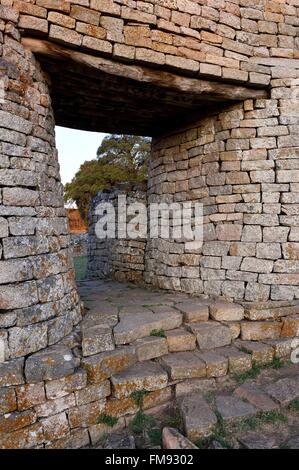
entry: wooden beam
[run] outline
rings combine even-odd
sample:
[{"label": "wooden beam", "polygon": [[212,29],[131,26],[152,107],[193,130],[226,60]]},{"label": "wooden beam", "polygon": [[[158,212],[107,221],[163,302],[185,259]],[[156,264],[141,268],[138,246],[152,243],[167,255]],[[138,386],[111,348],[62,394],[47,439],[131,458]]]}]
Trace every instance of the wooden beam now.
[{"label": "wooden beam", "polygon": [[136,81],[149,83],[154,86],[177,91],[177,92],[204,98],[211,97],[222,101],[225,100],[231,101],[260,98],[267,98],[268,94],[267,90],[250,88],[231,83],[230,84],[220,81],[211,81],[188,77],[184,77],[180,75],[134,64],[129,65],[109,59],[98,57],[71,49],[66,48],[58,44],[43,40],[25,37],[21,40],[24,47],[31,50],[36,55],[50,58],[62,61],[71,61],[79,64],[107,74],[129,79]]}]

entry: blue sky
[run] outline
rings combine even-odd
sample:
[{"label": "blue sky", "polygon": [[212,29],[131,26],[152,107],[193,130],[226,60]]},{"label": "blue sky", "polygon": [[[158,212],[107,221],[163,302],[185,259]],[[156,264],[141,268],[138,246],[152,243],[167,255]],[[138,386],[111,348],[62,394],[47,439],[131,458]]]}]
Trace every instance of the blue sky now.
[{"label": "blue sky", "polygon": [[106,134],[82,131],[60,127],[56,126],[56,144],[58,151],[62,183],[64,184],[70,182],[82,163],[87,160],[90,160],[96,158],[96,152],[103,138]]}]

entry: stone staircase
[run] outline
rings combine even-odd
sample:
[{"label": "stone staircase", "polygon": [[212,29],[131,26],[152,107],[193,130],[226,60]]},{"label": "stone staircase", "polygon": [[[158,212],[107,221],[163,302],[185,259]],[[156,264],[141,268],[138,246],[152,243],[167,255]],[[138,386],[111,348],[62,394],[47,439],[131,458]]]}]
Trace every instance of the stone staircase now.
[{"label": "stone staircase", "polygon": [[[80,292],[86,310],[80,325],[56,345],[15,361],[12,370],[10,362],[0,364],[0,393],[4,386],[6,404],[1,413],[10,413],[10,420],[3,421],[0,414],[0,448],[29,447],[45,447],[49,448],[80,447],[96,444],[104,432],[111,432],[110,427],[104,422],[99,422],[99,415],[118,420],[113,429],[127,426],[140,407],[146,412],[168,403],[180,402],[186,431],[190,438],[204,436],[215,423],[215,413],[200,395],[212,389],[230,375],[243,374],[252,369],[253,365],[269,364],[275,358],[288,358],[292,350],[292,342],[298,334],[299,317],[295,305],[282,307],[283,316],[274,311],[280,306],[264,307],[260,311],[254,306],[252,310],[245,306],[230,303],[218,298],[197,298],[182,294],[148,290],[140,287],[104,281],[85,281],[80,284]],[[247,399],[248,390],[243,390],[234,402],[238,412],[250,413],[250,406],[238,404],[236,400]],[[8,391],[17,395],[18,405],[6,396]],[[217,400],[218,410],[226,409],[225,399]],[[143,395],[142,404],[137,402],[135,393]],[[20,426],[18,419],[24,423],[24,412],[29,423]],[[266,311],[271,318],[260,320],[266,317]]]},{"label": "stone staircase", "polygon": [[[211,381],[218,381],[230,374],[241,374],[251,370],[254,365],[264,365],[270,363],[277,357],[288,357],[291,350],[291,339],[278,334],[291,319],[283,316],[283,322],[278,326],[268,319],[256,321],[249,318],[253,316],[261,317],[266,314],[254,314],[244,306],[230,303],[222,299],[193,298],[183,294],[173,294],[157,292],[121,285],[115,285],[116,291],[100,295],[96,293],[99,303],[92,300],[92,292],[97,282],[82,284],[86,292],[85,298],[88,309],[82,324],[90,324],[91,318],[99,323],[101,332],[101,323],[113,317],[110,327],[115,349],[109,352],[111,342],[98,341],[99,347],[98,353],[82,359],[82,367],[87,371],[89,381],[94,382],[110,378],[111,386],[111,395],[107,400],[105,412],[120,417],[124,417],[127,424],[130,420],[130,414],[136,412],[136,406],[131,398],[134,392],[145,392],[144,409],[160,405],[167,401],[174,400],[185,394],[191,397],[193,391],[204,391]],[[215,416],[208,408],[208,404],[189,402],[187,397],[181,408],[183,417],[186,409],[194,409],[194,414],[208,427],[214,425]],[[115,313],[113,309],[117,304],[119,321],[115,325]],[[250,406],[240,405],[246,415]],[[108,316],[107,309],[103,308],[103,303],[113,310]],[[293,315],[295,307],[289,307],[288,313]],[[194,417],[197,430],[200,426]],[[94,332],[94,328],[91,332],[90,343]],[[298,322],[298,315],[292,320]],[[105,353],[100,349],[107,347]],[[199,405],[200,413],[195,410]],[[87,334],[89,330],[85,330],[85,340]],[[270,314],[275,318],[279,315]],[[192,410],[188,416],[193,416]]]}]

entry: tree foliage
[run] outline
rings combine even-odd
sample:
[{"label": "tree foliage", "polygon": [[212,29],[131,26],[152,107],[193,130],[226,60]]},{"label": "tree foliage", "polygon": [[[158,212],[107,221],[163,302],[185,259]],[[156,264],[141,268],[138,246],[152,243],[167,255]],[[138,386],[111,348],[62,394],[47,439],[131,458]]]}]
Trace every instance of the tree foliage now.
[{"label": "tree foliage", "polygon": [[122,135],[113,135],[105,136],[97,152],[97,159],[84,162],[70,183],[65,185],[65,201],[74,200],[77,205],[82,217],[87,221],[88,215],[88,211],[91,200],[99,191],[112,188],[116,183],[128,181],[142,181],[146,179],[147,175],[147,165],[150,153],[150,139],[145,137]]}]

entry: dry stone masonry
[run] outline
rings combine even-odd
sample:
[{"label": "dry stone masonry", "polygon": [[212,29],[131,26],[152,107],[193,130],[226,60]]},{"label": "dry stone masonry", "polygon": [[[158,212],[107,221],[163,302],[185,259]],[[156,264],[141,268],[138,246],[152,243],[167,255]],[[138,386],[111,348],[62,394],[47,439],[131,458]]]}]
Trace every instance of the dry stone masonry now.
[{"label": "dry stone masonry", "polygon": [[[298,1],[248,0],[156,0],[152,1],[114,0],[0,0],[0,448],[84,447],[97,441],[105,428],[95,422],[102,413],[120,418],[120,427],[138,410],[130,392],[144,389],[149,392],[143,404],[146,409],[184,394],[223,374],[250,369],[253,358],[268,362],[274,355],[286,357],[290,354],[292,341],[298,334],[299,191],[298,138]],[[119,279],[141,280],[160,288],[178,291],[175,297],[148,299],[144,290],[138,303],[131,290],[117,292],[112,303],[109,299],[109,284],[82,286],[82,297],[101,296],[85,305],[90,309],[81,323],[83,311],[75,283],[54,133],[54,124],[94,131],[129,133],[153,136],[147,202],[199,201],[204,205],[204,243],[201,251],[187,251],[183,242],[160,239],[143,241],[137,247],[128,240],[111,247],[111,260],[101,258],[88,270],[96,276],[112,274]],[[98,258],[107,247],[93,239],[90,248]],[[152,329],[165,329],[165,338],[151,336]],[[223,298],[237,302],[236,306],[221,305]],[[204,296],[192,303],[186,293]],[[226,407],[226,400],[218,401],[219,409]],[[134,301],[126,305],[125,297]]]},{"label": "dry stone masonry", "polygon": [[[122,217],[121,211],[118,207],[119,197],[126,197],[125,209],[129,203],[143,203],[146,207],[146,187],[143,183],[135,184],[128,183],[128,184],[117,185],[117,188],[109,191],[99,192],[97,196],[93,199],[90,207],[89,216],[88,255],[88,264],[86,277],[91,279],[108,277],[121,281],[142,282],[144,269],[144,257],[145,253],[146,239],[141,238],[135,239],[131,239],[125,234],[121,234],[121,238],[118,238],[119,230],[118,220]],[[103,203],[108,203],[112,204],[115,210],[115,239],[108,238],[100,239],[97,235],[96,231],[97,223],[101,220],[102,214],[98,214],[98,206]],[[130,223],[130,215],[126,220]]]}]

